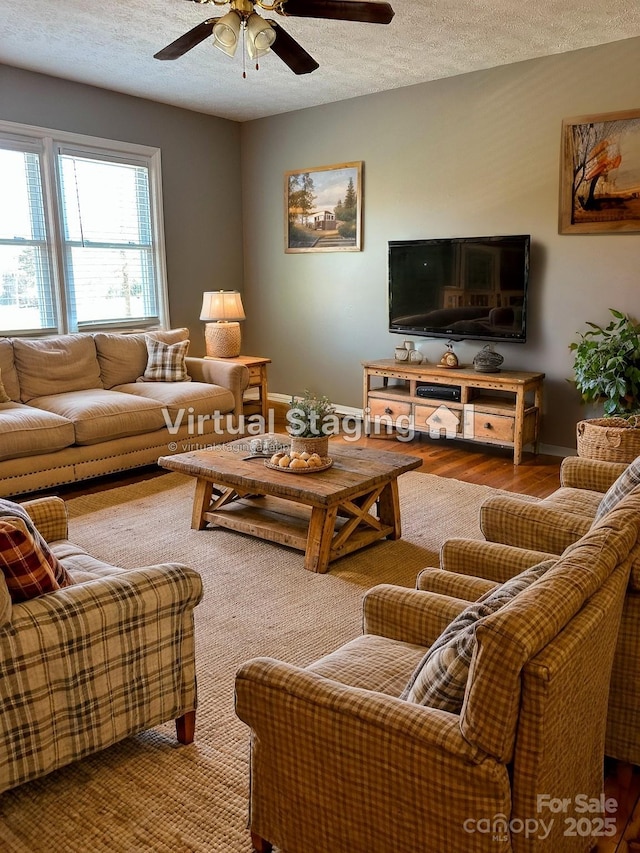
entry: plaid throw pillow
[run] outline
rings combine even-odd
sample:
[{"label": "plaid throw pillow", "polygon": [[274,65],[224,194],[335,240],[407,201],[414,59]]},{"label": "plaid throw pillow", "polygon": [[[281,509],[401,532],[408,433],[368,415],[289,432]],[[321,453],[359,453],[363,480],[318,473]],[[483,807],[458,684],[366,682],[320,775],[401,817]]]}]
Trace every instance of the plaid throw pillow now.
[{"label": "plaid throw pillow", "polygon": [[496,611],[540,577],[558,561],[554,558],[529,568],[517,575],[471,604],[454,619],[431,647],[418,665],[400,698],[419,704],[459,714],[462,708],[472,656],[476,646],[476,629],[479,622]]},{"label": "plaid throw pillow", "polygon": [[164,343],[149,336],[145,336],[148,355],[147,367],[140,381],[157,381],[172,382],[191,381],[187,372],[185,358],[191,341],[187,340],[171,344]]},{"label": "plaid throw pillow", "polygon": [[0,517],[0,564],[12,602],[18,603],[61,588],[62,584],[57,581],[52,563],[47,558],[47,554],[31,534],[23,519],[16,517]]},{"label": "plaid throw pillow", "polygon": [[44,538],[37,529],[28,513],[21,505],[6,499],[0,498],[0,519],[6,519],[12,522],[15,518],[19,518],[24,524],[28,532],[35,542],[40,552],[43,553],[53,572],[56,582],[62,587],[73,584],[73,580],[67,571],[52,552]]},{"label": "plaid throw pillow", "polygon": [[606,493],[600,503],[598,507],[594,521],[596,523],[611,510],[628,494],[640,483],[640,456],[632,462],[628,466],[612,485]]}]

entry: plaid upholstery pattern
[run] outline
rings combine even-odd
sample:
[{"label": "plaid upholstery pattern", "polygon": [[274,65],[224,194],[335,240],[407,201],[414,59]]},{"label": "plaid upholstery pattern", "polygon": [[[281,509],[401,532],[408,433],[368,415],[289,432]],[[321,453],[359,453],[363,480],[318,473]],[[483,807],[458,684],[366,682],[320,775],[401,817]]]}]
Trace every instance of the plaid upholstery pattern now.
[{"label": "plaid upholstery pattern", "polygon": [[75,585],[13,607],[11,630],[0,633],[0,791],[37,777],[152,726],[176,718],[196,707],[192,610],[202,594],[199,575],[183,567],[171,564],[116,574],[109,578]]},{"label": "plaid upholstery pattern", "polygon": [[[203,595],[200,575],[184,566],[169,564],[124,571],[98,563],[91,579],[92,558],[64,539],[51,544],[54,551],[71,566],[82,565],[76,584],[10,607],[10,620],[0,628],[0,793],[155,725],[177,718],[196,707],[193,609]],[[66,511],[58,498],[45,498],[25,504],[48,532],[66,531]]]},{"label": "plaid upholstery pattern", "polygon": [[[286,851],[329,850],[335,853],[406,851],[532,853],[588,851],[591,839],[564,837],[565,822],[557,819],[547,840],[509,831],[495,835],[468,831],[469,822],[490,821],[502,813],[507,821],[526,820],[537,814],[536,795],[542,792],[597,797],[601,791],[606,702],[619,618],[631,562],[636,556],[640,510],[640,496],[630,495],[589,534],[585,543],[559,559],[539,580],[485,620],[472,663],[465,702],[460,715],[406,702],[387,692],[409,665],[415,646],[399,649],[396,636],[404,605],[409,636],[432,631],[465,604],[456,598],[448,609],[445,595],[380,585],[365,598],[365,629],[377,628],[376,642],[353,643],[306,670],[264,657],[242,665],[236,677],[236,713],[251,729],[251,830]],[[389,613],[392,638],[385,644],[384,615]],[[417,613],[420,608],[438,613],[424,620]],[[359,648],[368,665],[354,659]]]},{"label": "plaid upholstery pattern", "polygon": [[147,366],[141,378],[144,381],[153,381],[176,382],[190,381],[190,377],[187,371],[185,360],[190,344],[189,340],[168,344],[149,336],[145,336],[148,355]]},{"label": "plaid upholstery pattern", "polygon": [[485,500],[480,509],[480,526],[483,534],[487,540],[517,547],[558,554],[590,530],[594,515],[577,514],[555,509],[550,500],[533,503],[520,500],[516,497],[504,496],[495,496]]},{"label": "plaid upholstery pattern", "polygon": [[621,499],[627,495],[634,488],[640,484],[640,456],[629,465],[610,487],[601,501],[598,507],[595,517],[596,522],[617,505]]},{"label": "plaid upholstery pattern", "polygon": [[431,647],[421,660],[401,695],[402,699],[459,714],[463,703],[471,661],[476,645],[476,630],[488,616],[495,612],[538,579],[558,561],[548,559],[540,564],[531,567],[502,584],[487,591],[455,618]]},{"label": "plaid upholstery pattern", "polygon": [[0,565],[12,602],[24,601],[61,588],[56,579],[52,564],[30,533],[23,519],[7,516],[0,519]]},{"label": "plaid upholstery pattern", "polygon": [[476,601],[484,594],[496,588],[497,584],[489,580],[463,575],[437,568],[426,568],[419,573],[416,580],[416,589],[427,591],[470,601]]},{"label": "plaid upholstery pattern", "polygon": [[379,635],[406,643],[429,647],[445,629],[450,622],[467,606],[468,600],[458,600],[442,595],[432,597],[439,605],[429,608],[425,607],[425,596],[421,591],[403,588],[387,584],[380,584],[368,590],[363,599],[363,633]]},{"label": "plaid upholstery pattern", "polygon": [[[548,552],[521,549],[493,542],[453,538],[445,542],[441,548],[440,557],[441,574],[456,573],[472,577],[464,577],[464,581],[476,581],[480,578],[496,583],[502,583],[527,568],[549,557]],[[483,590],[477,594],[482,594]]]},{"label": "plaid upholstery pattern", "polygon": [[28,513],[34,525],[46,542],[50,543],[58,540],[64,540],[68,538],[68,517],[65,503],[60,497],[49,497],[33,499],[20,504],[21,508]]},{"label": "plaid upholstery pattern", "polygon": [[623,463],[615,463],[602,460],[593,460],[582,457],[568,457],[562,460],[560,472],[560,482],[562,487],[572,488],[598,492],[603,495],[627,466]]}]

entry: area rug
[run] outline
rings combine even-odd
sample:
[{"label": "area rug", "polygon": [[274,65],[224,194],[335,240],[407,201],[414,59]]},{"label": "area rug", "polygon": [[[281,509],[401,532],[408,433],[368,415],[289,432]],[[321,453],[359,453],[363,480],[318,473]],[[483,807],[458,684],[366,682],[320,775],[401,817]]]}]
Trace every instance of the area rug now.
[{"label": "area rug", "polygon": [[498,490],[421,473],[408,473],[399,478],[403,534],[401,541],[383,541],[332,564],[328,574],[318,575],[303,570],[302,553],[224,530],[193,531],[189,528],[194,481],[176,473],[70,500],[70,538],[98,558],[130,569],[166,561],[180,561],[200,571],[204,582],[204,599],[196,610],[197,671],[199,695],[195,744],[178,746],[173,724],[166,724],[0,796],[0,850],[7,853],[248,853],[251,849],[247,829],[249,731],[233,714],[234,674],[242,662],[254,656],[270,656],[303,666],[361,633],[361,596],[367,588],[382,582],[412,587],[420,568],[437,564],[440,544],[450,536],[479,537],[478,510],[481,502]]}]

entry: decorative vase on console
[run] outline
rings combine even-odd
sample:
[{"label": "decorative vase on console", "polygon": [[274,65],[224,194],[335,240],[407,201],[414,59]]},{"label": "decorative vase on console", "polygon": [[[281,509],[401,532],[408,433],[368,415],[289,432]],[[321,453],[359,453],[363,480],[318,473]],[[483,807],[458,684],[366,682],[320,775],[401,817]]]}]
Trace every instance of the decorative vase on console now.
[{"label": "decorative vase on console", "polygon": [[450,368],[455,368],[459,366],[459,362],[457,356],[453,350],[453,342],[449,341],[447,344],[447,350],[442,356],[439,363],[441,367]]},{"label": "decorative vase on console", "polygon": [[492,344],[486,344],[476,355],[473,360],[474,369],[478,372],[489,373],[499,372],[504,359],[502,355],[494,351]]}]

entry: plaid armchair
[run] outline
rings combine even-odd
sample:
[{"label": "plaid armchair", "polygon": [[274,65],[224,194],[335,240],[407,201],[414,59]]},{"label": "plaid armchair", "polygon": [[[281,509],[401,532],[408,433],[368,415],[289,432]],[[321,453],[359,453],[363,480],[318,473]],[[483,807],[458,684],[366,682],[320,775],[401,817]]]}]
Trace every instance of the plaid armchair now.
[{"label": "plaid armchair", "polygon": [[[480,512],[481,529],[488,542],[483,544],[455,540],[445,543],[441,556],[441,566],[451,571],[477,575],[500,581],[551,554],[560,554],[590,529],[603,496],[627,466],[623,464],[570,456],[563,460],[561,468],[561,487],[548,497],[535,503],[511,496],[490,497],[482,506]],[[632,564],[613,669],[607,728],[606,753],[612,758],[638,765],[640,761],[640,558]]]},{"label": "plaid armchair", "polygon": [[75,584],[12,606],[5,583],[0,582],[0,792],[38,777],[150,727],[175,719],[179,741],[186,743],[193,741],[196,700],[194,657],[193,609],[202,596],[201,578],[195,571],[176,564],[158,565],[127,571],[100,562],[67,540],[67,516],[64,501],[51,496],[22,504],[55,554],[72,576]]},{"label": "plaid armchair", "polygon": [[[516,851],[588,851],[591,839],[565,835],[566,823],[555,816],[545,839],[539,820],[554,817],[539,807],[537,795],[598,797],[601,793],[607,695],[618,626],[631,563],[639,547],[640,496],[634,496],[607,516],[543,576],[480,624],[461,714],[428,708],[399,698],[417,663],[448,623],[493,583],[434,570],[421,577],[422,589],[411,590],[383,584],[364,596],[364,635],[303,669],[268,658],[253,659],[239,669],[236,680],[236,713],[251,729],[251,832],[255,850],[270,851],[272,843],[288,853],[328,850],[339,853]],[[435,575],[453,585],[429,587],[427,577]]]}]

